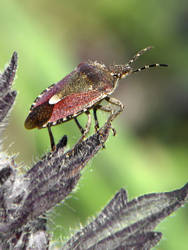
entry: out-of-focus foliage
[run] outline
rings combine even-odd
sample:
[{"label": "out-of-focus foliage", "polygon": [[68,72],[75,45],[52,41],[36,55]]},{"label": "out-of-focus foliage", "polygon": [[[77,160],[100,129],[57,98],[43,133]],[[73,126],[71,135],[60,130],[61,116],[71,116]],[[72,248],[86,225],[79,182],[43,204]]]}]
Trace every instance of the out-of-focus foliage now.
[{"label": "out-of-focus foliage", "polygon": [[[172,190],[184,185],[188,178],[187,162],[188,138],[188,79],[187,75],[188,61],[188,8],[187,1],[183,0],[179,2],[174,0],[142,1],[126,0],[111,1],[103,0],[91,1],[35,0],[31,1],[21,0],[17,1],[9,0],[1,0],[0,5],[0,65],[6,63],[15,49],[19,54],[19,66],[15,88],[18,92],[17,102],[10,118],[10,124],[5,134],[4,144],[8,145],[14,141],[9,149],[9,153],[22,152],[17,158],[17,162],[31,163],[50,148],[49,139],[46,130],[38,130],[28,131],[24,129],[23,124],[33,100],[45,88],[61,79],[75,67],[79,62],[89,59],[95,59],[106,64],[117,63],[126,63],[131,56],[140,49],[150,45],[155,47],[152,51],[140,58],[135,65],[141,65],[158,62],[169,64],[169,68],[160,68],[136,74],[125,80],[121,81],[114,96],[118,98],[125,104],[126,108],[114,124],[117,130],[117,137],[111,137],[103,151],[90,163],[82,178],[79,189],[73,194],[71,198],[54,210],[51,216],[52,220],[51,227],[55,232],[54,237],[63,238],[69,234],[69,228],[75,228],[80,223],[85,223],[88,217],[93,215],[103,207],[116,191],[123,187],[127,188],[130,198],[146,193]],[[187,249],[188,215],[188,210],[184,209],[178,212],[176,216],[166,221],[159,229],[165,234],[165,238],[160,245],[160,249]],[[70,146],[79,139],[80,133],[73,121],[52,128],[57,142],[64,134],[68,135]],[[105,121],[105,116],[98,114],[101,124]],[[85,116],[79,118],[84,125]]]}]

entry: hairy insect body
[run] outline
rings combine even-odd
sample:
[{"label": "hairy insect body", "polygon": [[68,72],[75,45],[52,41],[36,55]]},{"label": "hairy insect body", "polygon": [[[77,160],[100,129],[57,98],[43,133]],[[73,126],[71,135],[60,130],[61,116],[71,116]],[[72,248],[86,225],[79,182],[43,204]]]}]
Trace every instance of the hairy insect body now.
[{"label": "hairy insect body", "polygon": [[[56,149],[51,129],[52,126],[65,122],[71,119],[74,119],[82,134],[81,141],[89,131],[91,124],[91,120],[90,109],[93,109],[96,132],[99,128],[99,125],[96,112],[99,109],[112,114],[116,113],[113,119],[123,110],[123,106],[120,101],[109,96],[113,93],[117,86],[118,80],[126,77],[131,74],[151,67],[164,66],[168,66],[163,64],[157,64],[147,65],[141,68],[134,70],[130,66],[138,57],[151,48],[151,46],[138,52],[126,65],[112,65],[108,67],[95,61],[91,61],[79,64],[73,71],[60,81],[57,83],[52,85],[41,93],[35,100],[30,109],[29,114],[25,122],[25,126],[27,129],[40,128],[38,129],[47,127],[49,132],[52,150]],[[88,121],[84,130],[76,118],[82,113],[86,113]],[[109,105],[104,106],[99,103],[104,99],[111,104],[115,105],[119,108],[116,111]]]}]

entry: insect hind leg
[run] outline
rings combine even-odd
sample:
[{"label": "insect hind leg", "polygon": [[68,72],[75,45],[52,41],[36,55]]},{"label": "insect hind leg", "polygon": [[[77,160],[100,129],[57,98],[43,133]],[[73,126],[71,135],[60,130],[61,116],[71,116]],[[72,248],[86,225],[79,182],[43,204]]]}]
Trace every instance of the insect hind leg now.
[{"label": "insect hind leg", "polygon": [[48,124],[47,126],[50,139],[51,149],[53,151],[55,151],[56,148],[54,138],[52,133],[51,126]]}]

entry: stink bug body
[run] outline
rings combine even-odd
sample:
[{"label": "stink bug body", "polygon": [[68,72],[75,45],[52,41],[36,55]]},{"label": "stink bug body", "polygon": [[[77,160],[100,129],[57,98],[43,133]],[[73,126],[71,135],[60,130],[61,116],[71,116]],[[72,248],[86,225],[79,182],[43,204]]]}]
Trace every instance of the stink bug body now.
[{"label": "stink bug body", "polygon": [[[80,63],[73,71],[60,81],[57,83],[52,85],[41,93],[36,99],[30,108],[30,112],[25,122],[25,128],[29,129],[38,128],[48,128],[52,150],[56,149],[51,129],[52,126],[65,122],[71,119],[74,119],[82,134],[81,141],[90,129],[91,119],[90,110],[93,109],[96,132],[99,128],[99,125],[96,112],[98,109],[115,114],[114,119],[123,109],[123,104],[118,100],[109,96],[113,93],[117,86],[118,80],[124,78],[133,73],[152,67],[163,66],[168,66],[165,64],[157,64],[147,65],[135,70],[130,66],[137,58],[152,47],[148,47],[138,52],[126,65],[112,65],[108,67],[95,61],[91,61],[84,63]],[[85,129],[84,130],[76,118],[82,113],[87,113],[88,119]],[[100,104],[103,99],[110,103],[117,106],[118,110],[113,109],[111,104],[105,106]]]}]

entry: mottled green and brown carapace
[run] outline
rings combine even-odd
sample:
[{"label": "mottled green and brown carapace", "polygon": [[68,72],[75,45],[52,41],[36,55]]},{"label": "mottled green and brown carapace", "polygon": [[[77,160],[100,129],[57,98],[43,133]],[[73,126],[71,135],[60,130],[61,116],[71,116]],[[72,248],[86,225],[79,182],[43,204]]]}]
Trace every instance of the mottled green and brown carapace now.
[{"label": "mottled green and brown carapace", "polygon": [[[138,52],[126,65],[114,65],[106,66],[95,61],[90,61],[81,63],[69,74],[57,83],[44,90],[36,99],[32,105],[28,116],[25,122],[25,128],[29,129],[38,128],[43,128],[48,127],[52,150],[56,149],[51,129],[52,126],[65,122],[71,119],[74,119],[82,134],[81,141],[90,129],[91,119],[90,110],[93,109],[95,122],[95,128],[98,132],[99,125],[96,113],[98,109],[112,113],[116,112],[115,118],[123,109],[123,104],[118,100],[110,96],[115,90],[117,86],[118,80],[126,77],[136,72],[153,67],[164,66],[168,66],[165,64],[153,64],[142,67],[135,70],[130,65],[140,56],[145,52],[152,48],[148,47]],[[76,117],[83,113],[87,113],[88,119],[85,129],[83,129]],[[117,109],[112,108],[112,105],[102,105],[100,101],[105,100],[111,104],[115,105],[119,108]]]}]

